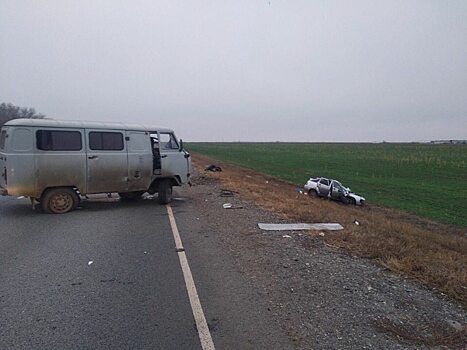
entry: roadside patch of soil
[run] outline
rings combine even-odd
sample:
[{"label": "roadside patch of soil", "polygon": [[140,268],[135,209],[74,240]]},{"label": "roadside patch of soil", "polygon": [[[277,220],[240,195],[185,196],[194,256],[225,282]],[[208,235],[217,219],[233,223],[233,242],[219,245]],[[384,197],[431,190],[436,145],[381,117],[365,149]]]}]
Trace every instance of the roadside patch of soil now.
[{"label": "roadside patch of soil", "polygon": [[[245,275],[260,297],[269,303],[268,310],[287,333],[298,349],[419,349],[438,348],[463,349],[465,344],[467,315],[461,306],[410,279],[406,279],[374,265],[370,260],[357,257],[342,249],[333,247],[328,238],[338,232],[326,232],[324,237],[308,234],[304,231],[288,232],[263,232],[257,228],[257,222],[291,222],[285,214],[278,215],[269,207],[267,211],[254,203],[245,188],[235,185],[233,177],[237,172],[222,164],[223,173],[207,173],[198,170],[194,180],[194,186],[185,192],[191,199],[198,213],[202,231],[217,236],[224,246],[222,254],[229,254],[234,260],[239,271]],[[238,192],[232,197],[223,197],[221,190],[227,188]],[[224,203],[231,203],[244,209],[223,209]],[[199,170],[210,163],[196,158]],[[266,179],[260,177],[260,181],[269,181],[269,185],[279,188],[282,184],[274,185],[274,179]],[[256,177],[254,173],[247,172],[242,175]],[[294,190],[293,186],[287,185],[288,189]],[[296,195],[292,192],[293,201]]]},{"label": "roadside patch of soil", "polygon": [[[430,287],[434,287],[443,293],[467,306],[467,232],[459,227],[441,224],[396,210],[372,205],[361,207],[350,206],[324,199],[314,198],[295,192],[296,186],[270,176],[260,174],[252,170],[231,165],[196,154],[192,156],[194,163],[206,178],[220,180],[224,187],[238,191],[243,198],[247,199],[287,220],[312,223],[317,222],[337,222],[344,226],[344,230],[325,235],[322,239],[328,244],[335,246],[362,257],[371,259],[378,264],[400,274],[420,281]],[[215,164],[222,167],[223,172],[206,172],[202,171],[207,164]],[[310,232],[311,236],[319,232]]]}]

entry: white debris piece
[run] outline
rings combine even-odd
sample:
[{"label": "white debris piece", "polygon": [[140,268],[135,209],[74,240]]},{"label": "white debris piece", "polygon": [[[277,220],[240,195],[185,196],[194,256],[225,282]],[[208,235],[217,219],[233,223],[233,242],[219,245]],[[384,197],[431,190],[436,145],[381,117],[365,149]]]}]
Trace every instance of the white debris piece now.
[{"label": "white debris piece", "polygon": [[325,233],[324,232],[320,232],[319,235],[319,236],[323,236],[321,237],[325,236]]},{"label": "white debris piece", "polygon": [[21,196],[17,197],[18,200],[23,199],[26,197],[24,196]]},{"label": "white debris piece", "polygon": [[93,261],[89,261],[88,264],[89,267],[92,263],[93,265]]},{"label": "white debris piece", "polygon": [[234,205],[231,203],[225,203],[224,205],[223,203],[223,208],[226,209],[242,209],[243,207],[239,205]]},{"label": "white debris piece", "polygon": [[355,225],[360,225],[359,221],[356,220],[354,221]]},{"label": "white debris piece", "polygon": [[289,224],[274,224],[258,223],[258,227],[263,230],[270,231],[284,231],[307,230],[342,230],[343,226],[337,223],[323,223],[309,224],[305,223]]},{"label": "white debris piece", "polygon": [[289,235],[284,235],[281,237],[286,238],[293,238]]}]

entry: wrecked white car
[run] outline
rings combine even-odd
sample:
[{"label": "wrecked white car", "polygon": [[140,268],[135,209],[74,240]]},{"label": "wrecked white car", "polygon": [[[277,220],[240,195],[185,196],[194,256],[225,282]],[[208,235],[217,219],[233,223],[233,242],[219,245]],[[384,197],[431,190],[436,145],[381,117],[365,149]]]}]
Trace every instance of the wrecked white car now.
[{"label": "wrecked white car", "polygon": [[310,178],[307,182],[304,187],[310,196],[320,197],[324,197],[328,198],[348,204],[359,205],[364,205],[365,201],[365,198],[354,193],[350,189],[343,186],[339,181],[322,177],[316,178]]}]

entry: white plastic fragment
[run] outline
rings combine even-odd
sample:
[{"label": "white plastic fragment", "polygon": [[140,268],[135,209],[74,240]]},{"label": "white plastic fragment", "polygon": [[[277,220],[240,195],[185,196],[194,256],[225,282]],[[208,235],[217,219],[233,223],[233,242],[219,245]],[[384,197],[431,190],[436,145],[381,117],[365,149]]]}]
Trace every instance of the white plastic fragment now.
[{"label": "white plastic fragment", "polygon": [[291,236],[286,234],[286,235],[281,236],[284,238],[293,238]]},{"label": "white plastic fragment", "polygon": [[323,236],[321,237],[325,236],[325,233],[324,232],[319,232],[319,236]]},{"label": "white plastic fragment", "polygon": [[88,264],[89,267],[92,263],[93,265],[93,261],[89,261]]},{"label": "white plastic fragment", "polygon": [[356,220],[354,221],[355,225],[360,225],[359,221]]},{"label": "white plastic fragment", "polygon": [[24,196],[21,196],[17,197],[18,200],[23,199],[26,197]]},{"label": "white plastic fragment", "polygon": [[263,230],[270,231],[283,231],[306,230],[342,230],[343,226],[337,223],[323,223],[309,224],[305,223],[289,224],[274,224],[258,223],[258,227]]},{"label": "white plastic fragment", "polygon": [[234,205],[230,203],[225,203],[224,205],[223,203],[223,208],[226,209],[242,209],[243,207],[238,205]]}]

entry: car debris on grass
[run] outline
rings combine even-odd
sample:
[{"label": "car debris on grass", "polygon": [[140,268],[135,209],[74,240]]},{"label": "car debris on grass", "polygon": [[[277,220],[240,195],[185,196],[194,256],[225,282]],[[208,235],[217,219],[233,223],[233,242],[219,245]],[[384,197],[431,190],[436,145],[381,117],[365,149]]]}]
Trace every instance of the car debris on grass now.
[{"label": "car debris on grass", "polygon": [[352,192],[349,187],[344,187],[339,181],[322,177],[318,177],[316,178],[310,178],[307,182],[304,187],[307,192],[309,196],[330,198],[330,199],[342,202],[346,204],[360,205],[364,205],[365,201],[365,198]]},{"label": "car debris on grass", "polygon": [[212,165],[209,165],[205,167],[205,171],[218,172],[222,172],[222,168],[221,167],[214,164],[210,164]]}]

